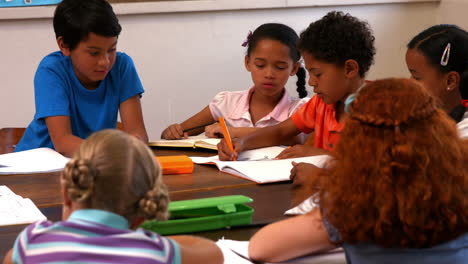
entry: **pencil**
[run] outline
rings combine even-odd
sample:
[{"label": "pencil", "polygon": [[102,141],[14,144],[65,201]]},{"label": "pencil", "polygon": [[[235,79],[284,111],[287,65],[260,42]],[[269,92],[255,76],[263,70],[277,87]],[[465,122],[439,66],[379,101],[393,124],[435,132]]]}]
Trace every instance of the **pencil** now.
[{"label": "pencil", "polygon": [[[223,117],[219,117],[218,122],[220,123],[220,127],[221,127],[223,133],[223,137],[224,137],[229,148],[232,152],[234,152],[234,148],[232,142],[232,140],[230,136],[229,131],[226,125],[225,121]],[[236,160],[234,157],[234,161]]]},{"label": "pencil", "polygon": [[183,130],[184,133],[187,132],[197,129],[199,129],[215,123],[217,122],[211,122],[209,123],[208,123],[197,126],[189,128]]}]

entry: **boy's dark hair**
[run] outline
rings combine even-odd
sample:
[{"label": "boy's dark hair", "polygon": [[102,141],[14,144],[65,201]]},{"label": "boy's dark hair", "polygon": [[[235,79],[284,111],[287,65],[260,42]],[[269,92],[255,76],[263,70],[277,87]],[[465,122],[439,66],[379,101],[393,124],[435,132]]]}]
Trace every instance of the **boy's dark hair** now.
[{"label": "boy's dark hair", "polygon": [[77,46],[79,42],[87,38],[90,32],[101,36],[110,37],[114,37],[119,35],[121,31],[121,27],[115,14],[110,4],[105,0],[63,0],[56,8],[53,20],[53,24],[56,38],[61,37],[70,50],[73,50]]},{"label": "boy's dark hair", "polygon": [[[275,23],[268,23],[262,25],[258,27],[248,39],[247,44],[247,56],[250,56],[251,52],[255,49],[259,41],[266,39],[278,41],[287,46],[289,49],[290,56],[294,63],[299,62],[301,55],[297,47],[297,42],[299,38],[296,32],[291,28],[283,24]],[[298,80],[296,83],[297,87],[297,91],[300,98],[306,97],[307,93],[305,85],[306,83],[305,79],[306,75],[303,67],[299,67],[297,74]]]},{"label": "boy's dark hair", "polygon": [[344,65],[345,61],[351,59],[355,60],[359,66],[359,73],[362,78],[373,63],[375,52],[374,42],[375,38],[368,24],[348,14],[342,12],[332,11],[319,20],[311,23],[307,29],[301,33],[298,46],[301,51],[309,53],[318,60],[334,64],[340,66]]},{"label": "boy's dark hair", "polygon": [[[433,26],[423,31],[417,35],[408,43],[407,48],[410,49],[418,49],[438,71],[442,73],[447,73],[454,70],[460,74],[460,82],[459,89],[463,99],[468,99],[468,32],[455,25],[443,24]],[[444,52],[447,47],[448,43],[450,43],[450,53],[447,59],[447,65],[443,66],[441,62]],[[465,110],[463,107],[463,114]]]}]

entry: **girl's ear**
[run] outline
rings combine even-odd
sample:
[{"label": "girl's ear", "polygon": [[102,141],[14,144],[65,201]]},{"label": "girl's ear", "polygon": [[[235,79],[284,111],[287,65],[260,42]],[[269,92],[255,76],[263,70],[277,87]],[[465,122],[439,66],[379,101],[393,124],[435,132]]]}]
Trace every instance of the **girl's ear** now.
[{"label": "girl's ear", "polygon": [[455,71],[452,71],[447,74],[446,82],[448,92],[449,91],[454,91],[458,90],[459,85],[460,81],[460,75],[459,73]]},{"label": "girl's ear", "polygon": [[293,76],[297,74],[298,70],[301,65],[302,64],[298,61],[299,62],[294,63],[293,68],[290,74],[290,76]]},{"label": "girl's ear", "polygon": [[246,55],[244,61],[245,67],[248,72],[251,72],[251,69],[249,63],[250,59],[248,55]]},{"label": "girl's ear", "polygon": [[56,41],[57,41],[58,46],[61,51],[62,52],[64,56],[70,56],[70,48],[69,50],[68,45],[66,45],[64,41],[62,36],[59,36]]},{"label": "girl's ear", "polygon": [[344,72],[346,77],[349,78],[353,78],[358,75],[359,75],[359,65],[356,60],[351,59],[349,59],[345,61],[344,66]]}]

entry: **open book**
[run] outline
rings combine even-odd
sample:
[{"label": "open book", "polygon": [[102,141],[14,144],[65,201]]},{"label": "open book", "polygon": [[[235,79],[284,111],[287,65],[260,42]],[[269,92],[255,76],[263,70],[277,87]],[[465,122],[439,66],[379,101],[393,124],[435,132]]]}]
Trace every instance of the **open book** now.
[{"label": "open book", "polygon": [[11,191],[8,187],[4,186],[0,186],[0,226],[7,225],[26,224],[34,222],[40,220],[45,220],[46,218],[42,213],[30,199],[25,199]]},{"label": "open book", "polygon": [[58,171],[63,170],[65,166],[69,159],[65,157],[59,153],[49,148],[39,148],[35,149],[0,155],[0,175],[11,174],[40,173]]},{"label": "open book", "polygon": [[[318,167],[323,167],[330,156],[326,155],[315,156],[287,159],[277,160],[271,159],[277,156],[272,154],[271,158],[264,158],[257,160],[233,161],[220,161],[218,156],[206,157],[191,157],[192,161],[197,164],[213,164],[217,166],[219,170],[227,173],[253,181],[260,184],[274,182],[286,181],[290,180],[290,172],[293,166],[292,163],[293,161],[298,163],[303,162],[310,163]],[[262,154],[255,154],[258,156],[262,157]],[[263,149],[259,149],[256,151],[260,151]],[[238,157],[241,159],[242,155]]]},{"label": "open book", "polygon": [[157,147],[181,147],[202,148],[216,150],[217,150],[217,144],[222,140],[219,138],[209,138],[205,136],[194,136],[190,137],[186,138],[188,139],[172,140],[159,140],[151,141],[147,144],[150,146]]},{"label": "open book", "polygon": [[[225,264],[251,264],[255,263],[249,259],[248,249],[249,241],[240,241],[225,239],[219,239],[216,243],[223,253],[224,259]],[[321,264],[325,263],[330,264],[346,264],[346,258],[344,252],[342,248],[339,248],[326,252],[318,254],[310,255],[289,260],[281,263],[308,264]]]}]

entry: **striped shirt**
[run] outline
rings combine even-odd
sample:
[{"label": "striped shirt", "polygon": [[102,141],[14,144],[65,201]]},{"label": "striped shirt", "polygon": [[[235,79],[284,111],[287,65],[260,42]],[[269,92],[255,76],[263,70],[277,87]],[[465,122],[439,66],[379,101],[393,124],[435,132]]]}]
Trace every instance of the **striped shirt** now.
[{"label": "striped shirt", "polygon": [[53,223],[49,221],[40,221],[30,225],[19,235],[15,242],[12,258],[14,263],[133,263],[181,263],[179,246],[172,240],[142,229],[130,230],[128,221],[121,216],[107,211],[88,209],[82,209],[72,213],[67,221]]}]

